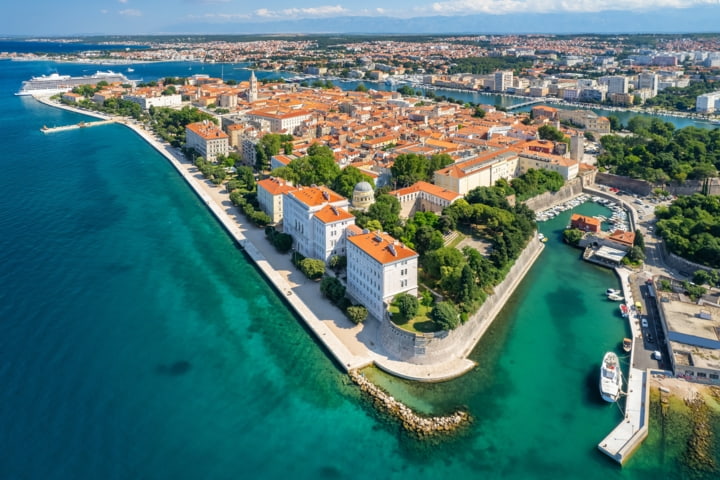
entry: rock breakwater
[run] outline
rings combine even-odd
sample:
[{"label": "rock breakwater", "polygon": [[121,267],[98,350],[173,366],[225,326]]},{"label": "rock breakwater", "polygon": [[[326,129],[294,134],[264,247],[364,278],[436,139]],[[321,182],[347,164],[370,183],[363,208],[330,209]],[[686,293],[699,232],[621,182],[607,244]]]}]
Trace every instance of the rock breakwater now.
[{"label": "rock breakwater", "polygon": [[358,385],[361,391],[371,397],[373,405],[380,411],[399,420],[405,429],[419,438],[426,438],[449,434],[458,430],[471,422],[471,417],[467,412],[459,411],[447,416],[426,417],[418,415],[414,411],[385,392],[356,370],[350,370],[348,374],[353,382]]}]

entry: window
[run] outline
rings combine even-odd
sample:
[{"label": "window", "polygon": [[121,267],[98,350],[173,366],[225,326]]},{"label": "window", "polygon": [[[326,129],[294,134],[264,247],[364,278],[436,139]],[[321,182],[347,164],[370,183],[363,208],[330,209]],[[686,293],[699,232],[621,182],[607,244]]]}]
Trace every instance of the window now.
[{"label": "window", "polygon": [[698,372],[697,375],[698,378],[707,378],[707,374],[703,372]]},{"label": "window", "polygon": [[718,380],[719,378],[718,374],[711,374],[710,373],[709,378],[713,380]]}]

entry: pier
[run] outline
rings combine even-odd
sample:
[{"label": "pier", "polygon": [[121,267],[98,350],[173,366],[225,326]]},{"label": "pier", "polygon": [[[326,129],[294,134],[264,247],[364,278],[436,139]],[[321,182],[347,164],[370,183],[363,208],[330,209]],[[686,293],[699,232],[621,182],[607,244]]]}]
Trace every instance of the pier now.
[{"label": "pier", "polygon": [[62,126],[52,127],[42,127],[41,130],[44,133],[53,133],[62,131],[66,131],[83,128],[86,128],[114,123],[118,121],[115,119],[109,119],[107,120],[102,120],[87,122],[80,122],[76,124]]},{"label": "pier", "polygon": [[[639,328],[637,320],[637,312],[630,311],[628,316],[633,338],[629,371],[626,389],[626,398],[624,419],[598,444],[598,449],[617,462],[622,465],[642,443],[648,434],[649,422],[649,379],[650,371],[634,368],[634,356],[637,350],[635,343],[638,339],[642,344],[642,333]],[[621,268],[615,268],[616,272],[620,278],[626,302],[632,306],[633,299],[630,287],[628,270]]]}]

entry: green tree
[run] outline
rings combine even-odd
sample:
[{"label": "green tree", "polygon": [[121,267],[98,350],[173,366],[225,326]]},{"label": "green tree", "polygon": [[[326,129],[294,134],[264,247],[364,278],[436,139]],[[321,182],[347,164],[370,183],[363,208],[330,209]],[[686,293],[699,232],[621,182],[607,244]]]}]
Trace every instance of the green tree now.
[{"label": "green tree", "polygon": [[332,190],[347,198],[351,198],[355,187],[357,184],[363,181],[368,182],[374,189],[374,180],[370,176],[363,173],[358,168],[351,166],[345,168],[337,175],[332,183]]},{"label": "green tree", "polygon": [[301,260],[299,266],[300,270],[310,279],[317,279],[321,277],[325,274],[325,263],[322,259],[306,258]]},{"label": "green tree", "polygon": [[430,313],[430,317],[441,330],[453,330],[459,325],[460,321],[458,312],[456,308],[452,303],[445,301],[441,302],[438,302]]},{"label": "green tree", "polygon": [[567,243],[573,246],[577,246],[585,233],[578,229],[572,228],[574,229],[567,229],[563,231],[563,240]]},{"label": "green tree", "polygon": [[538,134],[541,139],[554,141],[555,142],[565,142],[569,141],[563,133],[553,126],[548,124],[545,124],[538,128]]},{"label": "green tree", "polygon": [[636,263],[644,261],[645,257],[645,255],[642,250],[639,246],[633,246],[630,250],[627,255],[628,258],[631,262]]},{"label": "green tree", "polygon": [[401,293],[396,295],[393,301],[393,305],[398,308],[398,311],[402,318],[407,320],[413,318],[417,314],[419,307],[419,303],[418,299],[414,296],[407,293]]},{"label": "green tree", "polygon": [[368,88],[363,84],[365,83],[360,83],[356,86],[355,91],[360,92],[367,92],[368,90]]},{"label": "green tree", "polygon": [[321,293],[333,303],[336,304],[340,302],[345,296],[346,288],[342,283],[342,282],[335,277],[328,276],[324,276],[321,281],[320,286]]},{"label": "green tree", "polygon": [[361,323],[365,321],[368,315],[368,311],[365,307],[361,305],[351,306],[346,309],[346,315],[353,323],[357,324]]}]

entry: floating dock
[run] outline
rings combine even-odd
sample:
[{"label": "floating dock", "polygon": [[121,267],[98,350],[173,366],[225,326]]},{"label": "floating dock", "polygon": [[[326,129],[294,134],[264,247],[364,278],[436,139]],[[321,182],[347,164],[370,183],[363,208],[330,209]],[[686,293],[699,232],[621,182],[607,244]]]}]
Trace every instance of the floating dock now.
[{"label": "floating dock", "polygon": [[52,133],[77,129],[104,125],[114,123],[118,120],[112,119],[108,120],[103,120],[87,122],[80,122],[76,124],[55,127],[51,127],[43,126],[40,130],[44,133]]}]

